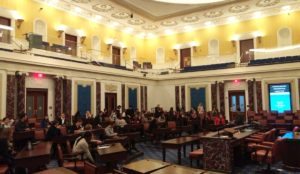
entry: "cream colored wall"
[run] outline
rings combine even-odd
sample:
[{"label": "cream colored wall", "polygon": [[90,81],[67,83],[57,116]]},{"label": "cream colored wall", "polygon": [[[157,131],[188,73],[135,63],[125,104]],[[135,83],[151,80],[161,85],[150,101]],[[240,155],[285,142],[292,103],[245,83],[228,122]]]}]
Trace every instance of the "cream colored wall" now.
[{"label": "cream colored wall", "polygon": [[[96,81],[93,79],[74,78],[73,78],[72,79],[72,115],[74,115],[78,110],[78,85],[83,85],[92,87],[91,88],[91,110],[90,112],[94,115],[96,115],[97,114],[96,109]],[[82,113],[80,114],[84,114],[86,113]]]},{"label": "cream colored wall", "polygon": [[[25,87],[26,89],[29,88],[43,89],[47,89],[48,91],[48,99],[47,104],[48,104],[47,108],[49,119],[52,120],[55,118],[55,107],[54,100],[55,102],[54,96],[55,98],[55,93],[54,80],[50,78],[39,78],[39,79],[32,77],[26,77],[25,80]],[[26,100],[26,94],[25,96],[25,102]],[[26,106],[25,107],[26,109]]]},{"label": "cream colored wall", "polygon": [[298,79],[299,77],[280,78],[273,77],[275,78],[271,78],[262,80],[262,84],[263,106],[263,110],[267,110],[268,111],[270,110],[269,106],[269,102],[268,85],[271,84],[286,83],[290,83],[292,96],[292,108],[294,112],[298,110],[299,110],[299,100]]}]

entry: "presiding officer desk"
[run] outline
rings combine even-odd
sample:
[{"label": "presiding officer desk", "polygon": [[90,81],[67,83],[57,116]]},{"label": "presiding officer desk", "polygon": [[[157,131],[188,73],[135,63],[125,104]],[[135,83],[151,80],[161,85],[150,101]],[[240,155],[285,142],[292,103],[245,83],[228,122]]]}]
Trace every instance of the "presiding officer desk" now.
[{"label": "presiding officer desk", "polygon": [[250,128],[250,125],[241,125],[243,126],[238,126],[228,129],[224,129],[217,132],[212,132],[205,135],[200,138],[200,140],[203,144],[203,149],[204,157],[203,155],[204,169],[207,170],[220,171],[230,173],[232,172],[235,161],[238,157],[240,162],[243,157],[243,153],[245,152],[244,146],[245,148],[245,138],[257,132],[257,130]]}]

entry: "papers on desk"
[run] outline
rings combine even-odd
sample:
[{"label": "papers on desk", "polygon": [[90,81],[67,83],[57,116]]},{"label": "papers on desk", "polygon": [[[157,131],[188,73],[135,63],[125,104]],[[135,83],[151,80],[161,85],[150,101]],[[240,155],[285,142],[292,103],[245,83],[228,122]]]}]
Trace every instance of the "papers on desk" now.
[{"label": "papers on desk", "polygon": [[100,149],[105,149],[111,147],[111,145],[109,144],[105,145],[102,145],[97,147],[98,151]]}]

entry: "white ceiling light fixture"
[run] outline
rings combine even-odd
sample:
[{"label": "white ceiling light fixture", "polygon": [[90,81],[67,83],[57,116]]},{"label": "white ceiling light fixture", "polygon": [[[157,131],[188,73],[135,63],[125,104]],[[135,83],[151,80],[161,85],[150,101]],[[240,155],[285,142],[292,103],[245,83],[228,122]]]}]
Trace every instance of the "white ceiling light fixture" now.
[{"label": "white ceiling light fixture", "polygon": [[204,4],[215,3],[224,1],[226,0],[183,0],[185,1],[179,0],[153,0],[155,1],[167,3],[180,4]]}]

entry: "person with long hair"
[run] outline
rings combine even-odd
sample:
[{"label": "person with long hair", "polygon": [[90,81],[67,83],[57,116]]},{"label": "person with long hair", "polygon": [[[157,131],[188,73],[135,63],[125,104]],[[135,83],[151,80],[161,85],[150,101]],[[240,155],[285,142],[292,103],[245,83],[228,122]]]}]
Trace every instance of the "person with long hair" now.
[{"label": "person with long hair", "polygon": [[72,153],[83,153],[83,157],[84,159],[88,159],[90,162],[95,163],[95,162],[90,152],[89,147],[89,142],[91,141],[92,137],[92,133],[90,131],[86,131],[82,136],[80,136],[75,140],[72,151],[74,152]]}]

